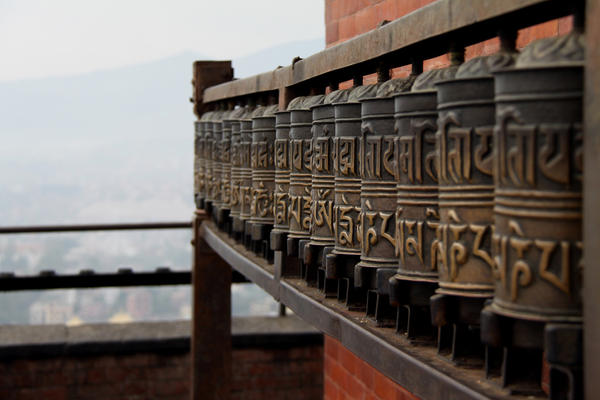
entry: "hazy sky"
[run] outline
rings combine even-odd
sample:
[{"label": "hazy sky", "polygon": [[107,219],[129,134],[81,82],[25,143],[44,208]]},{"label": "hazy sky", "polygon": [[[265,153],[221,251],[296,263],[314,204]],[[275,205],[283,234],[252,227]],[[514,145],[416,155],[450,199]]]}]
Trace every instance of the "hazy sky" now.
[{"label": "hazy sky", "polygon": [[0,81],[4,81],[79,73],[134,64],[166,57],[190,50],[213,59],[230,59],[253,53],[261,49],[292,41],[324,37],[324,0],[105,0],[0,0],[0,52],[1,56]]}]

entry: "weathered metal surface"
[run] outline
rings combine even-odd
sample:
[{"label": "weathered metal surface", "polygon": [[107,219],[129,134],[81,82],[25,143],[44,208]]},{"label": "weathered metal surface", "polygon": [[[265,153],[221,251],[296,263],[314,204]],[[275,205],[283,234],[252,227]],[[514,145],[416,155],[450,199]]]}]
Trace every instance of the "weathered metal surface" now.
[{"label": "weathered metal surface", "polygon": [[241,113],[237,118],[232,120],[231,126],[232,130],[231,137],[231,163],[230,204],[230,217],[232,221],[232,231],[236,237],[241,231],[239,227],[239,222],[234,222],[239,220],[242,204],[241,191],[242,169],[243,151],[241,137],[241,128],[242,120],[246,119],[251,111],[249,107],[245,107]]},{"label": "weathered metal surface", "polygon": [[275,132],[275,113],[277,110],[277,105],[273,105],[265,108],[264,112],[261,116],[257,116],[252,119],[251,169],[252,171],[252,198],[250,218],[250,222],[271,225],[273,224],[273,194],[275,190],[275,165],[274,160]]},{"label": "weathered metal surface", "polygon": [[202,130],[203,126],[200,121],[195,121],[194,124],[195,129],[194,142],[194,199],[197,209],[204,209],[204,200],[206,195],[205,184],[205,168],[204,151],[205,139]]},{"label": "weathered metal surface", "polygon": [[397,228],[396,236],[399,259],[398,279],[421,282],[437,283],[437,244],[439,228],[438,193],[438,175],[435,133],[437,129],[437,99],[434,84],[442,80],[453,78],[458,66],[452,66],[445,69],[427,71],[417,78],[410,93],[399,94],[395,98],[395,109],[396,129],[398,133],[398,172],[396,220]]},{"label": "weathered metal surface", "polygon": [[220,195],[219,187],[220,181],[217,182],[215,175],[216,158],[217,142],[215,138],[214,127],[220,119],[224,111],[215,111],[210,113],[206,120],[200,122],[205,126],[203,130],[205,139],[206,140],[204,149],[205,169],[206,192],[205,205],[209,212],[213,204]]},{"label": "weathered metal surface", "polygon": [[495,231],[493,239],[496,268],[496,283],[492,309],[496,312],[510,317],[549,321],[581,321],[582,249],[581,218],[583,157],[582,108],[583,84],[583,36],[576,33],[564,37],[543,39],[528,46],[518,58],[515,68],[495,72],[496,112],[497,117],[494,146],[496,154],[495,168],[497,172],[495,190]]},{"label": "weathered metal surface", "polygon": [[223,117],[222,130],[222,137],[219,150],[221,161],[221,185],[222,189],[219,214],[217,216],[217,222],[222,226],[226,223],[226,230],[229,230],[229,217],[231,209],[232,197],[235,196],[232,192],[232,175],[233,155],[232,148],[233,128],[235,124],[239,132],[239,118],[247,111],[241,107],[231,111],[227,115]]},{"label": "weathered metal surface", "polygon": [[335,244],[333,209],[335,185],[334,166],[335,155],[333,142],[335,135],[334,103],[347,101],[349,90],[339,90],[331,93],[326,96],[323,103],[312,107],[312,180],[311,197],[312,201],[311,232],[311,243],[315,245],[331,245]]},{"label": "weathered metal surface", "polygon": [[396,252],[395,223],[397,188],[396,187],[397,164],[396,143],[396,132],[394,126],[394,95],[410,90],[415,77],[404,78],[385,82],[378,89],[376,97],[366,98],[361,101],[361,118],[362,122],[361,155],[361,222],[362,231],[360,262],[355,269],[355,285],[371,289],[376,289],[376,268],[397,268],[398,260]]},{"label": "weathered metal surface", "polygon": [[424,59],[445,53],[449,42],[454,41],[467,45],[474,44],[497,36],[498,29],[508,26],[518,29],[571,13],[573,4],[569,2],[558,2],[554,0],[490,0],[473,2],[472,0],[439,0],[369,32],[298,61],[292,65],[254,76],[210,87],[204,93],[204,101],[208,103],[255,93],[276,90],[306,82],[312,79],[318,79],[324,75],[334,75],[340,82],[352,78],[358,70],[364,70],[365,74],[373,72],[375,64],[386,60],[395,65],[407,64],[416,52]]},{"label": "weathered metal surface", "polygon": [[240,142],[239,146],[240,152],[240,195],[239,199],[240,203],[240,211],[239,218],[233,219],[233,231],[241,233],[245,231],[245,222],[248,221],[251,215],[252,191],[251,147],[252,143],[252,118],[263,114],[265,107],[259,106],[252,111],[246,118],[240,120]]},{"label": "weathered metal surface", "polygon": [[[218,222],[218,218],[221,213],[221,209],[227,199],[228,193],[223,183],[223,178],[224,166],[229,157],[229,151],[225,152],[224,143],[223,137],[224,133],[225,119],[229,118],[231,111],[222,111],[213,121],[212,128],[212,141],[213,146],[212,150],[212,164],[213,172],[212,176],[213,186],[213,212],[213,216]],[[227,124],[228,137],[230,135],[231,129],[231,125]]]},{"label": "weathered metal surface", "polygon": [[334,104],[335,122],[335,139],[334,143],[335,159],[334,169],[335,173],[335,195],[334,208],[335,222],[337,220],[334,253],[358,256],[360,255],[362,231],[360,225],[360,190],[361,180],[360,176],[361,166],[360,146],[361,138],[361,106],[359,101],[364,98],[373,97],[377,90],[377,84],[367,86],[360,86],[353,88],[347,101]]},{"label": "weathered metal surface", "polygon": [[[276,134],[274,154],[275,160],[275,180],[274,203],[273,230],[277,232],[287,232],[289,225],[288,219],[289,197],[290,171],[291,149],[289,136],[290,124],[290,112],[286,110],[275,113],[276,121]],[[284,247],[281,243],[278,247],[272,250],[280,250]]]},{"label": "weathered metal surface", "polygon": [[291,164],[289,196],[290,196],[289,219],[289,233],[288,238],[297,239],[310,239],[311,204],[312,160],[312,112],[309,107],[322,103],[324,99],[324,95],[308,96],[302,102],[301,107],[290,110],[290,128]]},{"label": "weathered metal surface", "polygon": [[494,267],[491,248],[494,221],[493,212],[494,187],[493,174],[493,132],[495,120],[494,81],[491,72],[512,65],[517,54],[507,51],[488,56],[473,59],[459,67],[455,79],[439,82],[437,88],[438,130],[436,134],[436,144],[439,157],[439,206],[440,224],[437,231],[437,266],[440,287],[436,293],[472,297],[491,297],[493,293],[493,283],[492,274]]}]

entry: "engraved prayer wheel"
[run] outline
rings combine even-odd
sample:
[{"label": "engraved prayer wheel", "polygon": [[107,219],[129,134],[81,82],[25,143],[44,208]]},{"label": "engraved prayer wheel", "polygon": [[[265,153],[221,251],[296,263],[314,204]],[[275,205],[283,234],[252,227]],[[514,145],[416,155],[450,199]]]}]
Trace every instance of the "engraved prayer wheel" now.
[{"label": "engraved prayer wheel", "polygon": [[240,152],[240,198],[240,213],[238,218],[233,220],[233,231],[242,235],[245,241],[248,239],[245,237],[251,233],[245,231],[245,223],[251,218],[252,188],[251,151],[252,137],[252,118],[260,116],[264,113],[265,107],[259,106],[252,111],[246,118],[240,120],[240,142],[239,146]]},{"label": "engraved prayer wheel", "polygon": [[305,97],[300,107],[290,110],[290,131],[291,161],[289,194],[290,198],[289,217],[288,254],[296,256],[303,262],[303,254],[299,254],[297,250],[304,247],[299,244],[300,240],[310,240],[311,206],[312,156],[312,115],[311,106],[322,103],[324,99],[323,95]]},{"label": "engraved prayer wheel", "polygon": [[239,222],[237,222],[237,231],[234,227],[235,223],[234,221],[239,221],[241,209],[241,201],[240,190],[242,171],[241,172],[242,162],[241,131],[242,120],[247,118],[250,111],[246,106],[241,113],[236,119],[232,119],[231,126],[231,158],[230,211],[230,215],[232,226],[232,231],[233,235],[236,239],[240,238]]},{"label": "engraved prayer wheel", "polygon": [[304,251],[304,260],[307,267],[307,279],[312,283],[316,278],[320,289],[325,289],[324,266],[323,257],[332,250],[335,243],[335,229],[333,215],[334,194],[335,190],[334,161],[335,156],[334,149],[335,124],[333,104],[347,100],[350,90],[336,90],[326,95],[322,104],[312,106],[312,179],[311,198],[312,204],[310,238],[310,242],[306,244]]},{"label": "engraved prayer wheel", "polygon": [[213,166],[214,197],[213,198],[212,211],[213,219],[218,223],[219,223],[218,219],[224,202],[223,169],[224,169],[223,134],[224,119],[228,118],[231,111],[224,111],[219,114],[218,119],[213,120],[212,130],[213,150],[212,154]]},{"label": "engraved prayer wheel", "polygon": [[375,97],[378,85],[368,85],[353,88],[346,102],[334,103],[335,123],[335,199],[334,212],[337,223],[337,233],[335,239],[335,248],[334,253],[347,255],[360,256],[361,248],[360,242],[361,238],[360,221],[360,189],[361,185],[360,168],[360,145],[362,135],[361,128],[361,105],[359,101],[364,98]]},{"label": "engraved prayer wheel", "polygon": [[[495,270],[495,286],[493,302],[481,312],[481,338],[488,348],[502,349],[502,385],[516,391],[530,390],[535,386],[539,392],[544,359],[549,365],[549,393],[564,393],[565,398],[582,398],[582,268],[582,193],[583,147],[582,116],[584,42],[575,18],[575,32],[566,36],[543,39],[529,44],[518,57],[514,67],[495,72],[496,124],[494,134],[495,203],[494,208],[495,231],[492,242]],[[486,359],[486,371],[492,367],[489,355]]]},{"label": "engraved prayer wheel", "polygon": [[260,241],[266,241],[269,232],[273,224],[273,196],[275,189],[275,174],[274,151],[276,131],[275,125],[276,121],[275,113],[278,107],[277,105],[272,105],[265,108],[263,115],[252,118],[251,170],[252,168],[252,193],[251,214],[249,222],[251,225],[251,234],[253,242]]},{"label": "engraved prayer wheel", "polygon": [[[273,211],[273,229],[271,232],[270,242],[271,250],[280,251],[284,251],[284,238],[287,233],[289,226],[288,218],[289,200],[290,169],[291,149],[289,136],[290,126],[290,111],[284,110],[275,113],[275,125],[276,135],[274,152],[275,162],[275,185]],[[301,101],[301,98],[295,98],[290,104],[294,102]]]},{"label": "engraved prayer wheel", "polygon": [[396,181],[396,138],[394,114],[394,95],[410,90],[415,76],[407,78],[391,80],[381,84],[377,91],[376,97],[361,99],[361,118],[362,122],[361,155],[361,223],[362,231],[360,261],[355,268],[355,286],[367,289],[383,289],[381,293],[387,296],[389,291],[388,280],[396,271],[398,263],[395,247]]},{"label": "engraved prayer wheel", "polygon": [[494,265],[491,248],[494,227],[493,208],[494,191],[493,170],[493,132],[495,121],[494,84],[492,71],[509,66],[513,63],[516,55],[513,44],[516,35],[503,36],[503,49],[498,53],[489,56],[474,58],[460,66],[454,79],[438,82],[437,87],[438,130],[436,134],[436,147],[439,158],[438,195],[440,221],[437,240],[437,266],[439,287],[430,299],[432,324],[438,327],[438,352],[448,354],[453,361],[470,357],[472,363],[482,363],[483,348],[480,342],[480,313],[485,301],[493,295],[493,275]]},{"label": "engraved prayer wheel", "polygon": [[232,186],[232,155],[231,148],[233,127],[234,123],[239,126],[238,118],[245,112],[245,108],[238,108],[231,111],[223,118],[222,129],[222,138],[220,147],[221,169],[221,184],[222,190],[220,208],[217,217],[217,222],[220,227],[226,231],[230,231],[229,216],[231,210]]},{"label": "engraved prayer wheel", "polygon": [[354,290],[354,268],[360,258],[361,246],[360,242],[362,233],[360,227],[361,218],[360,195],[361,180],[360,175],[360,147],[362,134],[361,129],[361,107],[360,100],[375,96],[379,85],[354,86],[349,94],[347,101],[334,103],[335,131],[334,149],[335,155],[334,166],[335,175],[334,218],[336,225],[334,249],[327,257],[326,266],[326,278],[335,279],[340,279],[338,290],[338,299],[344,301],[349,305],[363,305],[366,299],[359,293]]},{"label": "engraved prayer wheel", "polygon": [[400,260],[397,278],[405,280],[437,283],[437,234],[439,230],[438,191],[438,177],[436,148],[437,112],[437,95],[434,84],[439,81],[454,77],[457,67],[445,69],[426,71],[417,78],[410,93],[400,94],[395,97],[395,111],[396,129],[398,133],[398,169],[397,202],[398,253]]},{"label": "engraved prayer wheel", "polygon": [[496,179],[494,251],[497,271],[494,300],[492,306],[493,311],[510,317],[548,321],[581,321],[581,306],[582,242],[581,223],[583,150],[582,146],[583,38],[579,33],[562,37],[540,40],[526,47],[517,60],[515,68],[495,72],[496,108],[495,159]]},{"label": "engraved prayer wheel", "polygon": [[431,332],[429,309],[429,300],[437,287],[438,248],[440,220],[438,208],[438,161],[436,149],[437,113],[437,95],[434,83],[453,78],[458,68],[456,63],[461,61],[462,53],[457,53],[452,55],[455,64],[447,68],[427,71],[417,77],[410,92],[394,96],[395,128],[397,132],[398,162],[396,225],[396,236],[399,267],[396,275],[390,279],[390,300],[393,304],[406,305],[410,308],[406,329],[409,337]]},{"label": "engraved prayer wheel", "polygon": [[439,288],[436,293],[466,297],[485,298],[493,296],[493,281],[492,274],[494,267],[491,249],[494,219],[493,214],[494,185],[493,176],[493,132],[495,121],[494,82],[492,71],[511,65],[516,53],[501,52],[490,56],[475,58],[459,66],[455,79],[437,82],[438,126],[436,142],[439,159],[438,191],[440,223],[438,228],[437,249]]},{"label": "engraved prayer wheel", "polygon": [[204,127],[205,123],[204,121],[210,117],[210,111],[201,115],[200,120],[194,122],[195,129],[194,144],[194,197],[197,210],[198,209],[204,209],[204,202],[206,195],[205,168],[205,160],[204,155],[206,143],[206,139],[204,133]]},{"label": "engraved prayer wheel", "polygon": [[215,163],[216,165],[215,155],[217,148],[217,143],[215,139],[214,126],[219,122],[224,111],[214,111],[204,123],[204,134],[206,139],[205,154],[205,165],[206,187],[206,205],[205,209],[208,213],[212,213],[213,204],[220,195],[219,186],[215,178]]}]

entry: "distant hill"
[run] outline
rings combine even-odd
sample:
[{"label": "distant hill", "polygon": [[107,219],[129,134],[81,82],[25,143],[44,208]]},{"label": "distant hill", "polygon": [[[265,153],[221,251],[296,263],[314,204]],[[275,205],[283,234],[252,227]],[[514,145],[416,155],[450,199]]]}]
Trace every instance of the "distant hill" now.
[{"label": "distant hill", "polygon": [[[0,83],[0,225],[167,220],[189,220],[192,214],[193,111],[190,102],[193,60],[207,58],[195,53],[184,53],[170,58],[133,66],[78,75]],[[189,268],[191,246],[189,232],[160,231],[6,236],[0,238],[0,271],[15,271],[20,274],[34,273],[42,269],[73,272],[85,268],[114,271],[117,267],[148,268],[166,265],[176,268]],[[81,315],[77,310],[88,309],[91,303],[107,315],[124,308],[126,291],[106,289],[95,291],[57,291],[1,294],[0,323],[23,323],[39,321],[33,315],[40,305],[56,305]],[[324,41],[320,39],[277,46],[233,61],[237,77],[248,76],[289,64],[294,56],[306,56],[321,49]],[[189,305],[189,287],[152,289],[153,318],[171,318],[180,315],[181,305]],[[276,303],[251,286],[234,287],[233,312],[237,316],[276,310]],[[66,320],[73,316],[65,313]],[[86,322],[97,320],[89,317]]]}]

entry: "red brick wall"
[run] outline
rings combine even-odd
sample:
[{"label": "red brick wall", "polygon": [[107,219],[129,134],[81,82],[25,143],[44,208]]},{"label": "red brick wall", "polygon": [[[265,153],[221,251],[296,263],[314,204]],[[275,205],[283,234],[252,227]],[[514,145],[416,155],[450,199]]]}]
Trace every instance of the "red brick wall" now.
[{"label": "red brick wall", "polygon": [[[376,28],[384,20],[392,21],[436,0],[325,0],[326,47],[329,47],[347,40],[355,36]],[[561,19],[548,22],[519,31],[517,48],[522,48],[535,39],[568,33],[572,27],[572,17],[566,17]],[[485,42],[470,46],[466,50],[466,59],[478,56],[491,54],[498,50],[500,42],[496,39],[492,39]],[[442,67],[448,65],[448,57],[444,55],[439,57],[425,61],[423,66],[425,70]],[[398,67],[392,71],[392,78],[406,76],[410,71],[410,66]],[[375,75],[369,75],[364,80],[365,84],[375,83],[376,79]],[[350,82],[339,85],[343,88],[351,86]]]},{"label": "red brick wall", "polygon": [[353,399],[378,400],[419,400],[416,396],[386,377],[370,365],[356,356],[335,339],[325,335],[324,382],[324,400]]},{"label": "red brick wall", "polygon": [[[191,366],[189,353],[177,354],[148,354],[72,357],[20,360],[0,360],[0,399],[5,400],[127,400],[189,400]],[[270,399],[321,399],[323,391],[322,385],[323,355],[322,345],[274,349],[233,349],[233,399]]]}]

